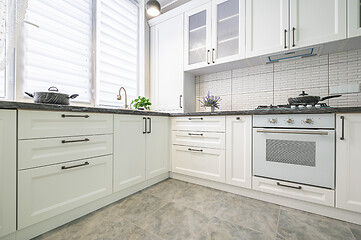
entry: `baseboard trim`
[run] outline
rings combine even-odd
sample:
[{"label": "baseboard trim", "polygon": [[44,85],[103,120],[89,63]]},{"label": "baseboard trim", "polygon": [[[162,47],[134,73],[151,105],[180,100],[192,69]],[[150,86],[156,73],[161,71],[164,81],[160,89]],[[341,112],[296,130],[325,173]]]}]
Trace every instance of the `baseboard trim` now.
[{"label": "baseboard trim", "polygon": [[256,199],[276,204],[283,206],[300,210],[321,215],[332,218],[357,224],[361,225],[361,214],[349,211],[336,208],[313,203],[298,200],[258,191],[229,185],[228,184],[211,181],[185,175],[177,173],[171,173],[169,177],[176,179],[216,189],[227,192],[233,193],[239,195]]}]

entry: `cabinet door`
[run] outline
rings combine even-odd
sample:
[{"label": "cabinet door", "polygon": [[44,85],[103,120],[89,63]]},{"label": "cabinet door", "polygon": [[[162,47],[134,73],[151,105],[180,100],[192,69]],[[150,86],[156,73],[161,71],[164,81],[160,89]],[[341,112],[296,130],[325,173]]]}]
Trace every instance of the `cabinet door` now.
[{"label": "cabinet door", "polygon": [[348,0],[348,37],[352,37],[361,36],[361,0]]},{"label": "cabinet door", "polygon": [[185,64],[184,69],[187,70],[198,68],[206,66],[211,63],[211,3],[208,3],[197,8],[193,9],[185,14],[185,54]]},{"label": "cabinet door", "polygon": [[16,110],[0,110],[0,237],[11,233],[16,230]]},{"label": "cabinet door", "polygon": [[251,188],[251,158],[252,146],[251,142],[252,130],[252,116],[227,116],[226,121],[226,183],[233,185],[247,188]]},{"label": "cabinet door", "polygon": [[119,191],[126,188],[145,181],[145,124],[146,118],[142,116],[120,115],[114,115],[114,165],[113,169],[114,177],[114,192]]},{"label": "cabinet door", "polygon": [[246,56],[249,57],[277,52],[284,50],[289,48],[288,39],[289,33],[288,0],[247,0],[246,5]]},{"label": "cabinet door", "polygon": [[183,106],[182,102],[183,88],[183,41],[184,39],[183,14],[182,14],[161,23],[151,28],[151,88],[152,110],[171,111],[181,110]]},{"label": "cabinet door", "polygon": [[169,137],[170,133],[169,128],[169,117],[148,117],[147,120],[146,150],[146,179],[152,178],[169,171],[169,160],[170,162],[169,153],[169,146],[170,148]]},{"label": "cabinet door", "polygon": [[[346,114],[344,115],[336,115],[336,207],[361,213],[361,189],[360,185],[361,179],[361,160],[360,162],[361,150],[360,146],[361,140],[361,114]],[[342,135],[345,137],[341,140]],[[341,117],[345,117],[342,121]]]},{"label": "cabinet door", "polygon": [[245,0],[214,0],[212,8],[212,61],[215,63],[229,62],[229,61],[241,59],[245,57]]},{"label": "cabinet door", "polygon": [[346,0],[290,0],[290,30],[291,42],[290,44],[291,48],[299,47],[303,47],[316,44],[338,40],[346,38]]}]

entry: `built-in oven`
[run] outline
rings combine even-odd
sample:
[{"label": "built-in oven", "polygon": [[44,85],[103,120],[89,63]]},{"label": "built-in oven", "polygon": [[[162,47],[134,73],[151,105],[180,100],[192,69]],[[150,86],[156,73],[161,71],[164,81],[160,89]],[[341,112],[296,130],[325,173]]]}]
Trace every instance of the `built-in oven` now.
[{"label": "built-in oven", "polygon": [[328,188],[334,189],[335,163],[335,118],[334,114],[314,114],[306,115],[302,114],[284,115],[254,115],[253,126],[253,175],[264,177]]}]

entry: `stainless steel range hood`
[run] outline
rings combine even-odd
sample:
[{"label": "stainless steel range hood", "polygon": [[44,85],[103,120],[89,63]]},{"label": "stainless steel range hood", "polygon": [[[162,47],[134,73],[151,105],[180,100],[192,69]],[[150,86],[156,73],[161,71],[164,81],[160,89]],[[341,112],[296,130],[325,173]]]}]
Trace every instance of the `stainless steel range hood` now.
[{"label": "stainless steel range hood", "polygon": [[320,53],[321,46],[315,46],[317,47],[312,47],[301,49],[293,50],[280,53],[278,53],[266,56],[264,59],[266,62],[267,63],[273,63],[281,61],[293,60],[299,58],[303,58],[307,57],[316,56]]}]

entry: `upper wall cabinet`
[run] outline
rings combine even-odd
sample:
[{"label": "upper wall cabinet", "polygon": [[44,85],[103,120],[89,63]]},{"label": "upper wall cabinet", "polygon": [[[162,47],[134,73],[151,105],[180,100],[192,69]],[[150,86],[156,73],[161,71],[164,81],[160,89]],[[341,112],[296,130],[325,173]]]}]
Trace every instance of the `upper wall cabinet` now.
[{"label": "upper wall cabinet", "polygon": [[185,70],[189,70],[204,67],[209,65],[227,62],[240,59],[245,57],[245,0],[213,0],[211,2],[193,9],[185,14]]},{"label": "upper wall cabinet", "polygon": [[247,8],[246,13],[247,17],[246,36],[246,55],[249,57],[302,47],[338,40],[346,38],[346,0],[274,0],[247,0]]},{"label": "upper wall cabinet", "polygon": [[349,0],[348,3],[348,37],[352,37],[361,36],[361,0]]}]

